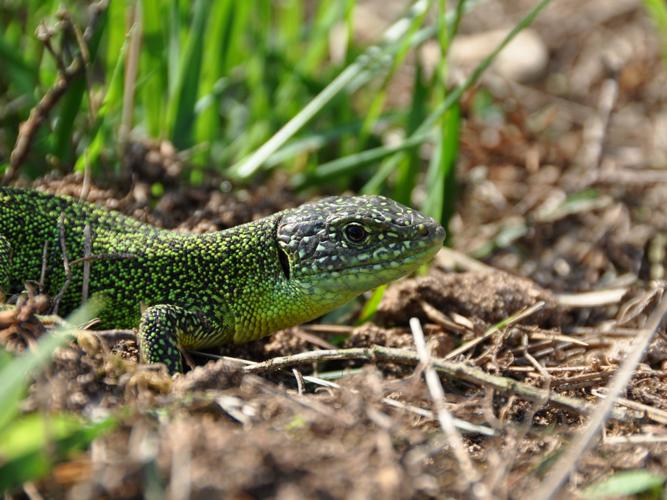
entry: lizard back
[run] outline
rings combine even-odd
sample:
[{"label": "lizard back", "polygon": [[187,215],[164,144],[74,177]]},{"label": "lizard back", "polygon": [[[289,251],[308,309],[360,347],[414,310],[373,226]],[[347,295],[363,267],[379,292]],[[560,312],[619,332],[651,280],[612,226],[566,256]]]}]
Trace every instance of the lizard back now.
[{"label": "lizard back", "polygon": [[[226,305],[240,289],[231,285],[253,277],[238,275],[258,269],[265,277],[280,272],[274,255],[268,255],[262,260],[262,248],[273,248],[270,232],[273,224],[271,218],[246,225],[215,233],[196,235],[159,229],[116,212],[70,198],[14,188],[0,188],[0,235],[9,241],[11,248],[9,269],[10,291],[21,291],[26,281],[39,282],[52,298],[61,295],[58,313],[68,313],[82,302],[83,272],[85,262],[89,261],[90,273],[88,281],[89,295],[102,292],[107,302],[100,315],[104,326],[131,327],[138,325],[142,307],[164,303],[200,310],[221,323],[232,321]],[[245,245],[256,250],[245,259],[237,249]],[[90,252],[85,250],[87,226],[90,232]],[[66,272],[63,256],[63,245],[71,272]],[[234,325],[226,324],[224,330],[231,334]],[[252,257],[252,266],[246,261]]]}]

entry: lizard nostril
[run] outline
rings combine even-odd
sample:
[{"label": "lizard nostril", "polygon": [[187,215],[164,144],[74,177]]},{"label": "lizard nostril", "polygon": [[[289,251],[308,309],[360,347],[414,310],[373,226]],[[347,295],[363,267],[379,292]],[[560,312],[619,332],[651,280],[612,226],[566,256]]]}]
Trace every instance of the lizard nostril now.
[{"label": "lizard nostril", "polygon": [[427,227],[423,224],[419,224],[417,227],[417,231],[419,235],[423,236],[427,236],[429,233],[429,231]]}]

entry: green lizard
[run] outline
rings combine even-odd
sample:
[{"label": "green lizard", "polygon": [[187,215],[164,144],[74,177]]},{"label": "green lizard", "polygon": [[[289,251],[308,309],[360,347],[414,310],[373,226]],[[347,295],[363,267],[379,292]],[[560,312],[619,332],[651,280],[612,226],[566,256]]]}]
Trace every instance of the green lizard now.
[{"label": "green lizard", "polygon": [[140,352],[144,362],[164,362],[171,373],[182,371],[180,348],[201,348],[257,339],[280,329],[311,320],[373,288],[407,274],[432,257],[442,245],[445,231],[435,220],[381,196],[330,197],[219,232],[195,235],[155,228],[121,214],[69,198],[14,188],[0,188],[0,292],[7,294],[21,290],[27,281],[39,282],[45,292],[58,301],[59,312],[68,312],[81,303],[84,281],[90,293],[103,296],[104,307],[100,313],[101,326],[138,329]]}]

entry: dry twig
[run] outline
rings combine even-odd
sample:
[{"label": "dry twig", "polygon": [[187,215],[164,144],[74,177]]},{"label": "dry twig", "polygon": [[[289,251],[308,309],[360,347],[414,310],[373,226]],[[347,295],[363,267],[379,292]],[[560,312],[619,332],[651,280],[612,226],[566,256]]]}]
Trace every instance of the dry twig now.
[{"label": "dry twig", "polygon": [[560,306],[570,308],[587,308],[604,306],[618,304],[628,291],[628,288],[615,288],[613,289],[599,290],[590,292],[567,294],[556,294],[556,300]]},{"label": "dry twig", "polygon": [[[624,398],[618,397],[616,403],[636,411],[641,412],[644,417],[667,426],[667,411]],[[602,398],[606,398],[607,396],[604,390],[598,389],[594,389],[590,392],[597,397]]]},{"label": "dry twig", "polygon": [[124,152],[129,141],[129,137],[132,126],[132,118],[134,110],[134,101],[136,86],[136,81],[138,72],[143,28],[142,12],[138,5],[134,4],[131,9],[130,13],[132,26],[129,36],[129,48],[126,59],[126,65],[121,122],[119,129],[119,153],[121,158],[125,157]]},{"label": "dry twig", "polygon": [[[81,296],[81,304],[85,303],[88,299],[89,293],[89,285],[91,265],[90,260],[84,260],[83,267],[82,287]],[[92,248],[92,240],[91,227],[89,223],[87,223],[84,228],[84,259],[86,259],[91,256]]]},{"label": "dry twig", "polygon": [[463,253],[447,247],[443,247],[438,253],[435,258],[436,265],[441,267],[467,271],[488,272],[496,272],[496,269]]},{"label": "dry twig", "polygon": [[294,376],[297,383],[297,391],[300,396],[303,395],[304,391],[304,378],[300,371],[296,368],[292,368],[292,372]]},{"label": "dry twig", "polygon": [[[422,417],[432,420],[437,419],[431,410],[426,409],[388,397],[383,397],[382,400],[383,403],[394,408],[398,408]],[[477,434],[491,437],[497,434],[493,429],[487,426],[474,424],[458,418],[453,418],[454,426],[461,432],[472,434]],[[345,388],[339,384],[314,376],[303,376],[303,379],[314,384],[340,390]],[[256,363],[244,360],[234,360],[239,361],[245,361],[245,365],[252,365]],[[353,393],[357,393],[356,389],[348,389]]]},{"label": "dry twig", "polygon": [[[546,401],[577,413],[586,415],[591,413],[595,407],[589,403],[576,398],[550,392],[516,380],[489,374],[481,369],[461,363],[452,362],[437,358],[432,358],[432,363],[435,369],[449,378],[461,380],[481,386],[493,388],[503,394],[513,394],[532,402],[542,403]],[[247,373],[269,373],[282,369],[317,362],[327,361],[358,360],[380,361],[413,366],[420,362],[419,357],[415,351],[375,345],[367,348],[351,348],[347,349],[312,351],[274,358],[260,363],[243,367],[242,372]],[[626,412],[615,408],[611,414],[612,418],[623,421],[627,420],[628,416]]]},{"label": "dry twig", "polygon": [[596,174],[598,173],[600,166],[607,132],[612,111],[618,95],[618,82],[613,78],[608,78],[603,82],[599,99],[599,111],[593,122],[588,130],[588,140],[585,146],[587,171]]},{"label": "dry twig", "polygon": [[545,303],[544,301],[540,301],[532,306],[524,309],[504,320],[494,325],[486,331],[483,335],[464,344],[458,348],[448,353],[444,359],[449,360],[469,350],[501,330],[521,320],[538,311],[544,307]]},{"label": "dry twig", "polygon": [[660,303],[648,320],[645,328],[636,339],[630,352],[608,385],[608,396],[598,404],[588,423],[577,435],[553,467],[552,473],[548,475],[536,494],[531,492],[530,498],[550,499],[554,498],[576,467],[580,458],[591,446],[608,418],[621,391],[626,387],[645,352],[667,312],[667,295],[664,295]]},{"label": "dry twig", "polygon": [[46,280],[46,275],[48,267],[48,251],[49,243],[47,239],[43,244],[42,261],[39,284],[38,285],[40,293],[44,293],[45,286]]},{"label": "dry twig", "polygon": [[58,220],[59,240],[62,256],[65,279],[63,285],[54,299],[53,312],[54,316],[58,314],[58,310],[60,303],[66,292],[71,282],[72,278],[71,268],[68,257],[67,252],[66,239],[64,221],[64,213],[61,213]]},{"label": "dry twig", "polygon": [[489,498],[489,492],[481,481],[481,476],[471,461],[461,436],[456,429],[451,413],[447,410],[444,390],[438,375],[433,367],[430,354],[426,345],[422,328],[417,318],[411,318],[409,322],[416,348],[421,364],[424,368],[424,376],[429,393],[432,399],[434,408],[441,427],[445,434],[462,473],[460,479],[466,491],[476,498]]},{"label": "dry twig", "polygon": [[[31,145],[40,127],[47,119],[50,113],[69,88],[73,80],[83,74],[86,69],[86,51],[84,50],[75,57],[69,64],[65,66],[59,56],[53,54],[60,69],[58,77],[53,85],[31,111],[27,120],[20,125],[15,145],[10,155],[10,162],[3,178],[5,185],[14,179],[21,165],[27,156]],[[100,0],[92,6],[90,20],[83,38],[88,43],[94,32],[94,28],[108,4],[107,0]],[[45,46],[49,51],[51,45],[46,37]]]}]

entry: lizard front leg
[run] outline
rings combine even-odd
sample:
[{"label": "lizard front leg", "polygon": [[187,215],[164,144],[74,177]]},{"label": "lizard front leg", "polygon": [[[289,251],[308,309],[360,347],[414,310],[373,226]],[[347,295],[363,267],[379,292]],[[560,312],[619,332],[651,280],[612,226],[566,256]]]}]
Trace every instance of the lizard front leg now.
[{"label": "lizard front leg", "polygon": [[196,344],[196,339],[212,334],[214,329],[204,315],[199,312],[194,312],[178,306],[164,304],[150,307],[143,313],[138,334],[141,358],[145,363],[164,363],[167,367],[170,374],[178,373],[183,371],[182,359],[179,346],[186,346]]}]

